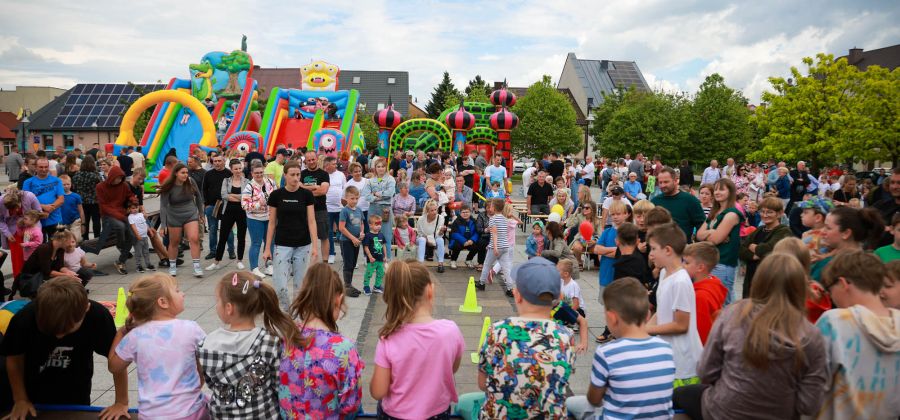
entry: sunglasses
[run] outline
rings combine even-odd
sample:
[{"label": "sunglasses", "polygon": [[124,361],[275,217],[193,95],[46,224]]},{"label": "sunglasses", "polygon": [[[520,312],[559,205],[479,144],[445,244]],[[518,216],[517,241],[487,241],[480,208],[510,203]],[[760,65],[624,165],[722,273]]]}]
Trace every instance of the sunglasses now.
[{"label": "sunglasses", "polygon": [[584,210],[592,210],[594,209],[590,206],[585,206],[581,208]]}]

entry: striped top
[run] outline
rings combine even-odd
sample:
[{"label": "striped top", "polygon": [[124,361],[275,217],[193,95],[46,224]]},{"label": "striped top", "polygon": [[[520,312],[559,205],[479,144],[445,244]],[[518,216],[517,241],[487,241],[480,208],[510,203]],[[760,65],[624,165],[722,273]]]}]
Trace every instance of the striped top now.
[{"label": "striped top", "polygon": [[636,418],[649,419],[669,419],[673,417],[672,398],[675,367],[672,349],[668,343],[657,337],[650,337],[645,339],[619,339],[597,348],[593,360],[591,382],[595,387],[606,387],[603,403],[603,418],[630,419]]},{"label": "striped top", "polygon": [[[507,249],[510,247],[509,238],[509,221],[503,215],[495,214],[489,220],[489,227],[496,227],[496,234],[491,237],[496,239],[498,249]],[[491,244],[491,249],[493,249],[493,244]]]}]

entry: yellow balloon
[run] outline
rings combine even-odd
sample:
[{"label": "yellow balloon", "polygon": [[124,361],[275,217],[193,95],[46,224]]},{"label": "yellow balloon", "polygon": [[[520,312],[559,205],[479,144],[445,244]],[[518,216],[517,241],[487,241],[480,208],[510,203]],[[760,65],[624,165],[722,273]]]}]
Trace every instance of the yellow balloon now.
[{"label": "yellow balloon", "polygon": [[552,207],[551,211],[552,213],[556,213],[560,215],[560,217],[563,217],[565,213],[564,207],[559,204],[557,204]]}]

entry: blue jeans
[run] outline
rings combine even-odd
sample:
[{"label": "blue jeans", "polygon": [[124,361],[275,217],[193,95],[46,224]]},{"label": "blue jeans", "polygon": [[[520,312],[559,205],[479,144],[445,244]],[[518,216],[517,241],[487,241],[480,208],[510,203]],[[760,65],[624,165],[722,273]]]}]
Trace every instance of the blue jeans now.
[{"label": "blue jeans", "polygon": [[[445,252],[444,243],[443,237],[436,237],[435,240],[435,259],[440,263],[444,263],[444,256]],[[417,246],[417,257],[419,262],[423,262],[425,258],[427,240],[424,236],[420,236],[416,238]]]},{"label": "blue jeans", "polygon": [[736,266],[729,266],[720,263],[716,265],[710,273],[710,274],[719,278],[728,291],[725,302],[725,306],[729,304],[733,301],[733,291],[737,268]]},{"label": "blue jeans", "polygon": [[[247,218],[247,227],[250,237],[249,262],[251,271],[259,266],[258,262],[261,249],[266,238],[268,225],[268,221],[263,221]],[[274,257],[274,248],[269,243],[270,252]]]},{"label": "blue jeans", "polygon": [[337,239],[335,239],[335,235],[339,232],[338,227],[340,216],[340,212],[328,212],[328,223],[327,228],[329,244],[329,255],[332,256],[336,255],[335,248],[335,242],[337,242]]},{"label": "blue jeans", "polygon": [[[277,296],[282,310],[288,312],[294,296],[299,292],[309,259],[310,249],[310,245],[299,247],[294,247],[280,246],[276,245],[273,259],[274,263],[274,271],[273,280]],[[287,282],[289,277],[293,279],[293,294],[289,293]]]},{"label": "blue jeans", "polygon": [[[210,253],[214,254],[218,243],[218,237],[219,223],[218,219],[213,217],[213,212],[214,206],[205,206],[204,211],[207,223],[209,234],[209,249]],[[234,236],[232,232],[228,232],[227,244],[229,255],[234,254]]]}]

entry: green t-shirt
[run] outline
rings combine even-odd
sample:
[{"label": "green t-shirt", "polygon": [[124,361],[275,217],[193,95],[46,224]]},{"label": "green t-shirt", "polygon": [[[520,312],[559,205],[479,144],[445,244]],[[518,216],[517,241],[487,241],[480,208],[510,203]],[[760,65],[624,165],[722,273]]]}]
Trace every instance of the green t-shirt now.
[{"label": "green t-shirt", "polygon": [[735,208],[731,207],[721,212],[716,216],[715,221],[711,225],[712,228],[716,228],[728,213],[735,213],[739,219],[737,224],[730,231],[726,240],[717,245],[719,253],[719,263],[728,266],[737,266],[738,260],[738,256],[740,245],[740,225],[744,219],[743,214]]},{"label": "green t-shirt", "polygon": [[877,249],[873,252],[886,264],[896,260],[900,260],[900,249],[898,249],[892,244],[887,245]]},{"label": "green t-shirt", "polygon": [[650,201],[655,205],[663,207],[669,211],[673,219],[684,232],[689,243],[696,227],[699,227],[705,219],[705,214],[698,199],[689,193],[680,191],[673,196],[669,196],[662,194],[655,197]]},{"label": "green t-shirt", "polygon": [[284,165],[280,164],[276,161],[272,161],[266,165],[264,173],[272,177],[276,186],[280,186],[282,180],[284,169]]}]

